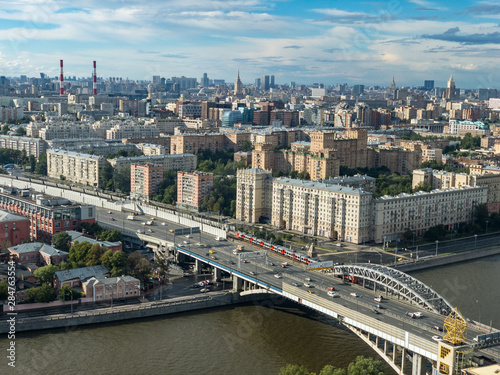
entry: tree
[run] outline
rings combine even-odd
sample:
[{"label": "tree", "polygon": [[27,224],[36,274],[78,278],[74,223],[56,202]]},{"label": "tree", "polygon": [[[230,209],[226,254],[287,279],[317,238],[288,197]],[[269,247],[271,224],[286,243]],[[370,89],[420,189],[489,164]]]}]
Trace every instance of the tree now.
[{"label": "tree", "polygon": [[301,366],[293,364],[289,364],[280,369],[279,375],[309,375],[309,371],[303,366]]},{"label": "tree", "polygon": [[109,271],[112,267],[112,260],[113,254],[114,254],[112,250],[108,250],[102,255],[101,260],[101,264],[107,267]]},{"label": "tree", "polygon": [[72,237],[65,231],[57,233],[53,236],[52,237],[52,241],[51,241],[55,248],[59,249],[59,250],[68,252],[70,248],[70,243],[72,239]]},{"label": "tree", "polygon": [[330,365],[325,365],[321,371],[320,371],[319,375],[346,375],[347,373],[345,369],[341,368],[335,368],[334,366]]},{"label": "tree", "polygon": [[71,264],[72,268],[76,268],[85,267],[86,265],[88,254],[91,248],[92,248],[92,244],[86,241],[81,241],[83,242],[76,241],[70,249],[69,254],[68,262]]},{"label": "tree", "polygon": [[362,356],[358,356],[354,362],[349,364],[347,371],[347,375],[384,375],[383,369],[382,362],[378,360],[374,360],[373,358],[366,358]]},{"label": "tree", "polygon": [[6,135],[10,130],[9,126],[7,125],[3,125],[1,131],[3,135]]},{"label": "tree", "polygon": [[112,180],[114,170],[110,163],[106,160],[103,164],[102,168],[102,172],[100,175],[99,187],[104,189],[109,181]]},{"label": "tree", "polygon": [[126,254],[122,251],[117,251],[112,255],[111,259],[111,263],[112,267],[110,271],[112,277],[115,277],[120,276],[126,273],[127,265],[127,258]]},{"label": "tree", "polygon": [[121,241],[122,239],[122,233],[118,230],[104,230],[106,231],[102,231],[98,234],[98,238],[104,241],[115,242]]},{"label": "tree", "polygon": [[127,193],[126,194],[130,193],[130,187],[131,179],[130,166],[126,166],[115,170],[113,174],[113,176],[114,186],[115,190],[119,190],[123,193]]},{"label": "tree", "polygon": [[40,279],[42,283],[51,283],[53,280],[55,272],[59,271],[59,267],[54,265],[46,265],[48,266],[44,266],[37,269],[33,272],[34,276]]},{"label": "tree", "polygon": [[425,240],[433,242],[437,240],[441,240],[444,239],[447,233],[447,230],[445,226],[441,224],[439,224],[428,229],[424,234],[424,238]]},{"label": "tree", "polygon": [[477,206],[476,206],[474,214],[476,223],[482,227],[486,226],[485,225],[486,220],[488,220],[489,216],[489,214],[488,209],[486,204],[481,204]]},{"label": "tree", "polygon": [[429,192],[433,190],[432,186],[426,181],[422,181],[413,189],[413,193],[415,193],[419,191],[422,191]]},{"label": "tree", "polygon": [[47,303],[53,301],[55,298],[55,293],[53,288],[48,284],[46,283],[41,286],[36,288],[31,288],[27,290],[25,294],[25,302],[30,303]]},{"label": "tree", "polygon": [[46,153],[42,153],[44,154],[40,154],[38,162],[36,165],[35,169],[35,173],[45,176],[47,175],[47,158]]},{"label": "tree", "polygon": [[87,267],[94,266],[101,264],[101,258],[108,249],[104,247],[99,244],[94,244],[88,252],[86,256],[86,262],[85,264]]},{"label": "tree", "polygon": [[253,146],[252,142],[248,140],[246,140],[242,143],[241,147],[241,151],[246,152],[252,151],[254,147]]},{"label": "tree", "polygon": [[36,159],[34,155],[30,155],[29,157],[29,161],[30,171],[33,172],[35,171],[36,166],[37,162],[36,164]]},{"label": "tree", "polygon": [[165,254],[158,253],[155,259],[155,263],[160,279],[161,280],[166,281],[164,280],[168,280],[168,275],[170,263]]},{"label": "tree", "polygon": [[19,127],[16,131],[16,136],[25,136],[26,134],[26,129],[23,127]]},{"label": "tree", "polygon": [[8,285],[6,281],[7,280],[1,280],[0,283],[0,301],[3,301],[7,299],[8,297]]},{"label": "tree", "polygon": [[80,293],[75,289],[67,285],[64,285],[59,289],[57,299],[62,301],[66,301],[77,300],[81,298],[81,293]]}]

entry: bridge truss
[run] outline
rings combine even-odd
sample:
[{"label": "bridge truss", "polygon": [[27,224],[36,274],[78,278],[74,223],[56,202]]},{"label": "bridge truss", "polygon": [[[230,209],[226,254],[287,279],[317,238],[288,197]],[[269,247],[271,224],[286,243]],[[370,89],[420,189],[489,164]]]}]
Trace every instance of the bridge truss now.
[{"label": "bridge truss", "polygon": [[368,287],[398,296],[402,299],[428,310],[440,314],[448,314],[453,310],[453,306],[441,296],[431,288],[418,280],[401,271],[381,265],[371,264],[338,265],[334,266],[334,275],[358,283],[362,283],[363,286]]}]

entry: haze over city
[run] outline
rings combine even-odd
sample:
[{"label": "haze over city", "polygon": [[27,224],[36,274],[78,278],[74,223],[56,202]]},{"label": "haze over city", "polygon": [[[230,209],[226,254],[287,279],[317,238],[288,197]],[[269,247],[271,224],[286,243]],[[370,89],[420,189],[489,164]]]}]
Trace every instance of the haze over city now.
[{"label": "haze over city", "polygon": [[277,84],[290,82],[335,84],[339,82],[389,85],[394,75],[398,85],[419,86],[426,79],[434,79],[437,86],[444,86],[451,73],[461,88],[500,88],[500,79],[494,73],[499,50],[500,36],[498,21],[500,6],[493,2],[471,1],[445,1],[435,2],[422,0],[400,1],[298,1],[222,0],[152,1],[145,3],[134,1],[88,1],[77,7],[70,1],[41,1],[2,2],[0,14],[0,70],[4,76],[38,75],[41,71],[53,77],[59,73],[58,59],[65,59],[65,75],[90,77],[91,73],[90,61],[98,60],[99,76],[120,76],[138,80],[150,80],[153,75],[170,76],[182,75],[198,77],[205,71],[211,77],[233,81],[239,68],[243,83],[251,83],[263,74],[275,74]]}]

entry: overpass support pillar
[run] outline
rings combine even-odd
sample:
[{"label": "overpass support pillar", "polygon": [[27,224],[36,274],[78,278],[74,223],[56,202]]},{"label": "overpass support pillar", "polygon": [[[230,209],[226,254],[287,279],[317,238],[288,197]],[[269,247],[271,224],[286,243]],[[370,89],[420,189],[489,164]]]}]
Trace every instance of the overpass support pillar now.
[{"label": "overpass support pillar", "polygon": [[401,359],[401,369],[400,374],[403,375],[404,375],[404,371],[406,358],[406,349],[404,348],[402,348]]},{"label": "overpass support pillar", "polygon": [[213,281],[217,282],[221,280],[221,276],[222,274],[221,270],[215,267],[213,269]]},{"label": "overpass support pillar", "polygon": [[388,341],[386,340],[384,340],[384,353],[387,357],[388,344]]},{"label": "overpass support pillar", "polygon": [[238,292],[242,291],[243,286],[242,288],[243,281],[242,279],[234,275],[232,276],[233,286],[233,290],[234,292]]},{"label": "overpass support pillar", "polygon": [[413,353],[412,364],[412,375],[425,375],[426,373],[426,363],[425,358],[420,355],[416,353]]},{"label": "overpass support pillar", "polygon": [[196,259],[195,260],[195,265],[194,270],[196,274],[199,274],[201,271],[202,266],[202,262],[200,260]]},{"label": "overpass support pillar", "polygon": [[393,343],[393,357],[392,362],[395,363],[396,363],[396,357],[397,349],[397,345]]}]

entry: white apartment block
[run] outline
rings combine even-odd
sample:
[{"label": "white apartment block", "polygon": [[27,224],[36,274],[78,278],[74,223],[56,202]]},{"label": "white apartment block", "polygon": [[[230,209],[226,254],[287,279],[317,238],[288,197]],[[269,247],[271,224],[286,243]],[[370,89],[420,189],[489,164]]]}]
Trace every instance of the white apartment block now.
[{"label": "white apartment block", "polygon": [[55,178],[62,176],[71,181],[92,186],[98,186],[102,168],[106,159],[100,156],[92,155],[60,150],[47,150],[47,169],[48,177]]},{"label": "white apartment block", "polygon": [[490,131],[489,126],[479,121],[474,122],[470,121],[449,120],[449,134],[464,134],[470,131],[474,135],[490,135]]},{"label": "white apartment block", "polygon": [[170,154],[170,149],[162,145],[154,144],[138,143],[140,144],[135,145],[135,147],[139,150],[146,156],[161,155],[165,155]]},{"label": "white apartment block", "polygon": [[0,135],[0,148],[16,150],[20,151],[25,150],[28,156],[34,155],[37,160],[41,154],[45,153],[47,146],[46,142],[44,140],[37,138],[26,137],[22,137],[6,135]]},{"label": "white apartment block", "polygon": [[122,124],[114,126],[110,129],[106,131],[106,139],[112,139],[135,138],[151,138],[158,137],[160,133],[156,125],[142,125]]},{"label": "white apartment block", "polygon": [[135,164],[141,164],[145,163],[162,165],[164,171],[171,170],[196,170],[197,160],[196,155],[190,154],[170,154],[168,155],[140,156],[134,157],[122,157],[108,160],[111,165],[115,168],[122,168],[128,165]]},{"label": "white apartment block", "polygon": [[423,235],[425,231],[434,226],[443,224],[450,230],[456,229],[460,223],[471,223],[474,218],[474,209],[477,205],[487,203],[488,187],[477,187],[463,186],[459,188],[450,188],[443,190],[437,189],[430,192],[418,192],[414,194],[401,194],[397,196],[385,196],[373,200],[373,240],[377,243],[384,242],[384,236],[387,241],[398,240],[407,229],[415,232],[417,236]]},{"label": "white apartment block", "polygon": [[304,181],[285,178],[273,179],[272,202],[272,216],[271,223],[275,226],[287,230],[359,244],[368,241],[370,236],[371,208],[372,194],[359,189],[355,189],[344,186],[308,181]]}]

